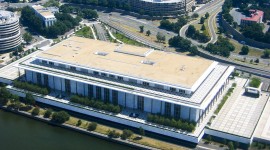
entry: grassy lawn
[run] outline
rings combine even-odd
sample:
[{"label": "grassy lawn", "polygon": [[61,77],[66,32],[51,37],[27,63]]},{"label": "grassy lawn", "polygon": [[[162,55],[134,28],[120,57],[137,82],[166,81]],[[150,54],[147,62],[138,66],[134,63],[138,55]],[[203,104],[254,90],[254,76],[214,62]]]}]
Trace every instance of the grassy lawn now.
[{"label": "grassy lawn", "polygon": [[[263,55],[263,51],[257,50],[253,48],[249,47],[249,51],[248,55],[250,56],[254,56],[259,58]],[[241,52],[242,44],[241,44],[234,40],[230,39],[230,41],[235,47],[234,53],[240,54],[238,53]]]},{"label": "grassy lawn", "polygon": [[126,44],[139,46],[143,47],[146,45],[143,45],[143,44],[136,41],[128,38],[122,34],[121,34],[117,32],[112,34],[117,38],[115,39],[117,39],[125,43]]},{"label": "grassy lawn", "polygon": [[75,34],[76,36],[88,38],[93,39],[94,37],[91,29],[89,28],[91,27],[83,27],[82,29],[78,30]]},{"label": "grassy lawn", "polygon": [[[146,36],[146,31],[149,29],[145,28],[144,31],[144,33],[140,33],[139,30],[139,28],[137,29],[129,26],[123,25],[120,26],[127,30],[133,33],[134,34],[135,34],[144,38],[148,40],[153,42],[158,43],[156,38],[156,34],[151,33],[150,36]],[[167,46],[168,46],[168,40],[172,37],[174,36],[166,34],[165,33],[166,41],[165,39],[165,44],[162,45]]]},{"label": "grassy lawn", "polygon": [[[131,141],[135,143],[136,143],[148,146],[153,147],[160,149],[167,150],[178,150],[187,149],[178,145],[162,141],[152,138],[144,136],[142,137],[144,138],[138,138],[141,136],[137,134],[133,134],[129,139]],[[78,126],[77,125],[78,120],[81,120],[81,125],[77,127],[79,127],[86,130],[90,122],[86,120],[81,119],[71,116],[70,115],[70,119],[64,123],[66,124],[74,126]],[[122,132],[122,130],[104,125],[100,124],[99,123],[95,131],[95,132],[107,135],[108,134],[108,130],[114,130],[119,133],[121,134]],[[46,110],[45,108],[40,108],[39,116],[43,116]],[[27,112],[31,113],[33,111],[34,107],[32,109]],[[7,106],[11,104],[10,100],[7,104]],[[20,103],[24,106],[26,105],[24,103]]]}]

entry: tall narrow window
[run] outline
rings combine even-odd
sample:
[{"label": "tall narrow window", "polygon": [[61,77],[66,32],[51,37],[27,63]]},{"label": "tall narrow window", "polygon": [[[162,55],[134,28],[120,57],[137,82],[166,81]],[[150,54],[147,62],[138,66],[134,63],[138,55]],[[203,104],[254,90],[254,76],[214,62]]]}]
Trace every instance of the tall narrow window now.
[{"label": "tall narrow window", "polygon": [[114,105],[118,105],[118,91],[114,90],[112,92],[112,100]]},{"label": "tall narrow window", "polygon": [[174,117],[176,118],[180,118],[181,110],[181,106],[180,105],[176,105],[175,103],[174,108]]},{"label": "tall narrow window", "polygon": [[144,97],[140,96],[138,96],[138,100],[137,109],[143,111],[144,111]]},{"label": "tall narrow window", "polygon": [[37,80],[37,84],[42,85],[41,73],[36,73]]},{"label": "tall narrow window", "polygon": [[98,87],[97,85],[96,90],[96,98],[99,100],[101,100],[102,96],[101,95],[101,87]]},{"label": "tall narrow window", "polygon": [[93,98],[93,94],[94,96],[93,91],[93,85],[88,85],[88,96],[90,99]]},{"label": "tall narrow window", "polygon": [[65,79],[65,91],[68,93],[72,92],[71,91],[70,80]]},{"label": "tall narrow window", "polygon": [[43,74],[45,75],[43,75],[44,79],[44,85],[45,87],[49,87],[48,75]]},{"label": "tall narrow window", "polygon": [[171,103],[169,103],[165,102],[165,113],[164,111],[165,115],[166,116],[170,116],[171,114]]},{"label": "tall narrow window", "polygon": [[110,99],[109,101],[110,97],[110,90],[106,88],[104,88],[104,101],[107,103],[109,103]]}]

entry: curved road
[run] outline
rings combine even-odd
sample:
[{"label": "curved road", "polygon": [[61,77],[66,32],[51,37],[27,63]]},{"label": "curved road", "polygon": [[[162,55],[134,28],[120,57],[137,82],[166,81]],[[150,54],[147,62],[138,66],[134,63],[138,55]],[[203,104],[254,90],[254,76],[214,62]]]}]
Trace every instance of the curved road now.
[{"label": "curved road", "polygon": [[[199,52],[204,55],[204,57],[218,61],[222,63],[233,65],[237,68],[236,69],[241,71],[253,74],[259,76],[263,77],[270,78],[270,71],[265,69],[264,67],[254,67],[254,66],[242,63],[236,62],[233,60],[215,55],[213,55],[206,51],[198,47]],[[208,17],[210,17],[208,20],[210,34],[211,36],[211,40],[207,43],[200,43],[194,40],[190,39],[189,39],[192,43],[192,44],[197,46],[201,45],[205,46],[209,43],[215,43],[217,40],[217,34],[215,33],[216,17],[221,10],[221,7],[224,1],[215,1],[211,3],[207,5],[207,4],[200,9],[194,12],[198,13],[199,11],[199,13],[214,12]],[[191,25],[199,22],[199,19],[196,20],[191,22],[181,28],[179,32],[179,35],[184,38],[187,38],[185,34],[190,24]]]}]

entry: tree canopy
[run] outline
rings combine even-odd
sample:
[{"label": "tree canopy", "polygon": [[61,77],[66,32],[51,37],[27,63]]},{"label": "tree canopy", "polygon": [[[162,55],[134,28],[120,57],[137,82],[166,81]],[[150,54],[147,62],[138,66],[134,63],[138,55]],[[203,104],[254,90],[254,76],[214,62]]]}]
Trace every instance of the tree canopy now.
[{"label": "tree canopy", "polygon": [[61,111],[53,113],[52,118],[52,120],[53,122],[61,124],[69,120],[70,116],[67,112],[63,111]]}]

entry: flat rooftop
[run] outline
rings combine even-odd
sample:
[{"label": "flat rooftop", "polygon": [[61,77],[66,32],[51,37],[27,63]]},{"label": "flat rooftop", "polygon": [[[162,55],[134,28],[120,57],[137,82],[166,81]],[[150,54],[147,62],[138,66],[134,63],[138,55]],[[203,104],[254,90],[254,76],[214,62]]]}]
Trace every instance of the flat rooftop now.
[{"label": "flat rooftop", "polygon": [[37,57],[83,66],[100,70],[133,77],[153,81],[172,84],[186,88],[191,88],[195,83],[215,62],[209,60],[179,55],[172,53],[161,51],[155,51],[149,48],[139,47],[127,45],[118,45],[120,44],[106,42],[83,38],[77,37],[72,37],[62,42],[57,44],[50,49],[39,54]]},{"label": "flat rooftop", "polygon": [[53,17],[55,18],[54,14],[49,11],[41,11],[40,14],[44,17],[46,18]]},{"label": "flat rooftop", "polygon": [[251,138],[254,133],[255,129],[263,111],[265,105],[268,99],[268,95],[264,92],[259,98],[251,97],[244,95],[245,90],[243,86],[244,86],[248,79],[236,78],[236,81],[237,85],[232,94],[228,99],[217,116],[213,121],[210,127],[210,129],[223,132],[230,134],[247,138]]}]

